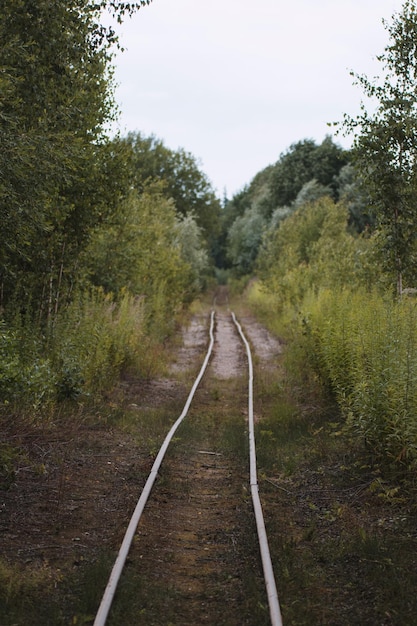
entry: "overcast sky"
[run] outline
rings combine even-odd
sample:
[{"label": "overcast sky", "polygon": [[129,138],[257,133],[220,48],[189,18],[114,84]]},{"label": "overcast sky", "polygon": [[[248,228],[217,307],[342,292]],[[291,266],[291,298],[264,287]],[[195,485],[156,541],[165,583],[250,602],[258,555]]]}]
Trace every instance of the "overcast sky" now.
[{"label": "overcast sky", "polygon": [[[392,14],[401,10],[403,0],[154,0],[149,6],[142,9],[118,31],[125,51],[116,56],[116,98],[122,112],[119,124],[121,132],[139,131],[147,135],[154,134],[172,149],[182,148],[193,154],[219,194],[226,190],[229,197],[248,184],[258,171],[275,162],[292,143],[308,137],[320,142],[333,131],[326,123],[342,120],[344,113],[356,115],[363,95],[359,87],[353,85],[350,70],[372,76],[378,73],[380,65],[375,59],[388,42],[388,34],[382,24],[382,17],[391,22]],[[350,140],[336,137],[336,141],[347,147]]]}]

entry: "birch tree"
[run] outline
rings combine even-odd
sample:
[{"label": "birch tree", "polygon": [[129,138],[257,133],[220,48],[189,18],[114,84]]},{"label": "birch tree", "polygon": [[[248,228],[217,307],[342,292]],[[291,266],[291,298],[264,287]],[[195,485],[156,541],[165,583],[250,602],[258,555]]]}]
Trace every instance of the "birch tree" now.
[{"label": "birch tree", "polygon": [[400,296],[405,284],[414,285],[417,271],[417,232],[416,228],[417,212],[417,174],[416,170],[417,150],[417,12],[414,0],[407,0],[399,13],[393,15],[391,23],[383,22],[389,36],[389,41],[383,53],[377,57],[382,67],[381,77],[371,79],[364,75],[354,75],[356,83],[361,87],[371,103],[369,111],[362,102],[360,115],[355,118],[346,115],[343,123],[345,131],[354,134],[353,156],[355,165],[371,200],[378,230],[377,234],[384,270],[390,274]]}]

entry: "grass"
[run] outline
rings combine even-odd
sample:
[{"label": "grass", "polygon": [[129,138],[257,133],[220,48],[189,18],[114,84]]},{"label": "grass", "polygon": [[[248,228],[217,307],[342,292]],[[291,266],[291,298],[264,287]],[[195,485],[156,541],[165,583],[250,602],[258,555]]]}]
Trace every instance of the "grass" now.
[{"label": "grass", "polygon": [[[256,438],[260,492],[285,626],[311,625],[412,626],[417,612],[417,543],[415,479],[400,483],[394,474],[386,474],[363,445],[345,432],[337,407],[306,368],[286,347],[286,354],[273,369],[266,370],[255,360],[255,394]],[[162,538],[174,533],[171,509],[165,507],[178,480],[178,468],[184,467],[177,513],[195,499],[193,467],[186,464],[190,454],[200,450],[217,453],[222,463],[226,458],[234,469],[226,483],[234,482],[232,517],[220,516],[221,526],[210,533],[210,541],[220,546],[216,570],[207,577],[208,587],[196,599],[175,586],[170,567],[175,567],[175,557],[166,542],[164,556],[156,567],[145,567],[145,560],[155,563],[155,545],[146,551],[139,535],[135,541],[108,625],[192,624],[191,614],[198,615],[202,605],[213,611],[211,623],[227,626],[266,626],[269,622],[247,479],[247,441],[245,380],[221,381],[205,377],[189,414],[178,431],[155,487],[156,506],[148,528],[159,523]],[[112,540],[70,559],[63,551],[61,560],[53,563],[46,558],[32,559],[32,564],[3,559],[0,563],[0,623],[5,626],[55,626],[92,623],[126,525],[122,518]],[[118,394],[108,396],[106,406],[89,407],[87,416],[76,417],[97,434],[97,443],[89,456],[101,456],[122,474],[121,493],[128,489],[132,499],[119,501],[126,519],[154,456],[169,427],[181,412],[188,388],[182,376],[173,398],[169,394],[159,403],[147,405],[146,387],[121,387]],[[118,445],[132,439],[138,459],[123,471],[124,449]],[[3,448],[2,456],[7,472],[14,470],[14,449]],[[101,431],[112,434],[108,449],[100,443]],[[47,451],[46,443],[36,438],[36,449]],[[233,561],[239,565],[239,580],[234,579]],[[51,461],[44,463],[52,478]],[[241,611],[236,617],[236,597]],[[69,415],[60,417],[63,426]],[[65,464],[73,459],[69,451]],[[111,522],[111,510],[105,523]],[[209,567],[203,558],[201,567]]]},{"label": "grass", "polygon": [[[179,428],[161,470],[161,475],[156,484],[147,520],[145,515],[141,532],[145,534],[145,543],[141,543],[141,533],[130,558],[131,565],[123,576],[115,607],[109,625],[136,623],[139,618],[145,626],[164,624],[196,624],[204,617],[210,623],[227,626],[266,625],[269,621],[248,486],[247,432],[241,392],[242,381],[230,381],[205,381],[197,393],[189,414]],[[226,489],[229,500],[223,500],[221,519],[214,512],[217,505],[216,480],[225,480],[219,487],[219,498]],[[171,552],[178,532],[176,523],[185,514],[184,536],[180,541],[178,550]],[[190,560],[185,576],[186,586],[194,590],[186,591],[182,586],[181,559]],[[192,522],[197,507],[202,509],[203,521]],[[217,477],[217,470],[222,477],[224,465],[228,468],[223,479]],[[200,538],[189,543],[188,534]],[[215,475],[212,482],[207,476],[212,470]],[[234,401],[232,411],[228,400],[232,397]],[[151,537],[152,547],[146,545]],[[200,565],[195,569],[195,558]],[[156,543],[155,534],[160,537]]]},{"label": "grass", "polygon": [[394,475],[386,475],[366,448],[355,438],[347,433],[339,409],[298,357],[289,354],[291,346],[287,346],[283,364],[276,371],[276,379],[257,367],[255,374],[255,410],[260,418],[256,427],[257,455],[259,464],[260,490],[274,565],[284,624],[301,626],[315,624],[346,626],[351,624],[411,626],[415,621],[417,602],[415,591],[417,580],[417,529],[415,519],[417,500],[412,481],[408,485],[396,482]]}]

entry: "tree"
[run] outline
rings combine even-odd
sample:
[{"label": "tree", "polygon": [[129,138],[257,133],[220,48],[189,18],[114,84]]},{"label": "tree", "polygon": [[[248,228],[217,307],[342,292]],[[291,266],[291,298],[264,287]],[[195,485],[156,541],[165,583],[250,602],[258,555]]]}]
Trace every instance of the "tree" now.
[{"label": "tree", "polygon": [[262,215],[256,208],[248,209],[248,210],[234,221],[229,231],[228,238],[228,246],[227,251],[228,257],[237,273],[242,275],[250,273],[253,269],[262,239],[263,232],[267,223],[265,219]]},{"label": "tree", "polygon": [[173,201],[164,196],[162,183],[158,182],[149,182],[140,195],[133,189],[111,222],[98,227],[86,253],[86,262],[90,270],[90,280],[95,286],[104,288],[105,292],[111,292],[117,297],[122,290],[144,299],[145,308],[151,327],[164,326],[162,320],[172,319],[174,312],[180,309],[188,293],[191,274],[191,268],[182,243],[182,234],[179,230],[178,219]]},{"label": "tree", "polygon": [[242,190],[235,194],[232,199],[224,202],[220,217],[220,232],[216,240],[213,257],[216,267],[224,269],[230,268],[230,259],[228,253],[228,243],[229,231],[235,220],[243,215],[246,209],[250,209],[251,201],[248,191],[248,186],[245,186]]},{"label": "tree", "polygon": [[208,255],[202,234],[202,230],[197,224],[195,218],[191,215],[177,219],[175,230],[177,243],[179,244],[181,256],[189,268],[188,272],[189,276],[186,282],[187,287],[185,296],[190,300],[203,290],[210,266]]},{"label": "tree", "polygon": [[154,136],[145,137],[139,133],[129,133],[126,141],[132,148],[135,173],[135,185],[139,193],[148,179],[163,181],[166,197],[173,200],[178,214],[184,217],[193,215],[204,236],[211,248],[219,232],[220,202],[213,190],[211,184],[199,167],[195,158],[183,149],[173,150],[165,146],[162,140],[158,139]]},{"label": "tree", "polygon": [[349,225],[354,232],[361,233],[365,231],[372,232],[375,226],[375,222],[371,207],[369,198],[353,165],[350,163],[341,169],[337,178],[338,192],[340,199],[347,205],[349,212]]},{"label": "tree", "polygon": [[281,302],[290,302],[297,306],[310,290],[318,291],[321,287],[334,288],[354,283],[359,273],[354,260],[359,241],[347,232],[347,208],[341,203],[336,203],[328,196],[302,206],[281,222],[278,228],[266,234],[258,259],[258,272],[263,283],[270,292],[275,293]]},{"label": "tree", "polygon": [[332,190],[334,199],[338,200],[335,179],[341,168],[348,163],[348,154],[339,146],[334,143],[330,137],[326,137],[319,146],[314,140],[308,139],[292,144],[287,152],[282,155],[276,164],[271,179],[271,188],[272,204],[274,209],[280,206],[287,206],[293,203],[303,186],[314,178],[320,185],[329,186]]},{"label": "tree", "polygon": [[285,217],[299,206],[327,194],[334,199],[339,199],[338,178],[341,169],[348,161],[348,153],[334,143],[330,137],[326,137],[320,145],[309,139],[293,144],[286,153],[282,155],[276,164],[268,166],[259,172],[246,187],[232,198],[224,208],[221,223],[222,227],[216,259],[219,267],[229,267],[229,261],[238,272],[247,273],[253,269],[261,242],[264,230],[275,226]]},{"label": "tree", "polygon": [[360,115],[355,118],[345,115],[343,125],[346,132],[354,134],[353,158],[355,166],[371,199],[377,224],[383,265],[395,282],[397,293],[401,295],[404,282],[415,284],[417,268],[416,243],[417,193],[417,13],[414,0],[407,0],[400,13],[394,15],[391,24],[383,22],[390,38],[383,54],[376,58],[382,63],[383,78],[371,80],[363,75],[355,75],[356,81],[362,88],[366,96],[374,101],[376,109],[369,113],[362,102]]},{"label": "tree", "polygon": [[325,186],[319,183],[316,179],[313,179],[306,183],[305,183],[299,192],[293,204],[294,209],[298,208],[308,203],[313,202],[319,198],[327,196],[332,197],[332,190],[329,186]]},{"label": "tree", "polygon": [[89,232],[110,208],[109,198],[115,201],[121,187],[116,179],[104,179],[100,173],[109,168],[107,140],[103,130],[105,125],[115,114],[111,73],[112,50],[118,39],[112,28],[105,29],[100,23],[101,13],[106,8],[121,20],[148,1],[134,2],[79,0],[0,0],[0,44],[2,52],[0,71],[0,266],[1,305],[6,306],[14,299],[26,307],[28,302],[37,307],[41,317],[49,317],[58,306],[65,289],[68,294],[80,270],[79,255],[88,241]]},{"label": "tree", "polygon": [[116,297],[121,293],[129,292],[135,296],[145,295],[148,303],[160,292],[161,286],[165,284],[167,293],[166,298],[175,308],[185,300],[193,297],[202,290],[204,276],[208,271],[208,255],[201,236],[201,231],[192,216],[178,218],[173,201],[165,198],[162,182],[148,182],[140,195],[133,189],[110,220],[98,226],[85,253],[84,264],[89,268],[89,279],[93,285],[103,288],[106,293],[112,293]]}]

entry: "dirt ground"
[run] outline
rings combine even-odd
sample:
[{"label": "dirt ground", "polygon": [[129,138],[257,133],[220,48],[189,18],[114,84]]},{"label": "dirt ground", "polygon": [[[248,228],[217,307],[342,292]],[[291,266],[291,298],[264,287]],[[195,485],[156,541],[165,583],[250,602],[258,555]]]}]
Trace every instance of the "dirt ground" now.
[{"label": "dirt ground", "polygon": [[[14,585],[22,595],[28,588],[17,579],[33,571],[36,581],[42,579],[46,590],[27,623],[10,618],[4,626],[55,626],[92,623],[113,562],[158,449],[170,426],[178,418],[203,359],[208,342],[209,307],[202,306],[179,331],[163,376],[147,381],[127,376],[100,407],[80,407],[77,415],[62,414],[55,422],[35,425],[13,419],[1,425],[2,442],[22,451],[0,492],[0,555],[7,564],[18,567]],[[301,409],[294,422],[281,417],[278,431],[268,415],[275,410],[266,382],[278,379],[283,346],[246,312],[238,317],[253,347],[257,371],[262,373],[266,390],[255,393],[255,418],[266,425],[259,430],[261,458],[270,450],[274,460],[269,471],[264,463],[259,487],[268,529],[271,533],[273,560],[279,572],[278,590],[288,624],[301,626],[313,623],[334,626],[412,626],[417,608],[415,599],[417,530],[413,500],[408,501],[370,465],[341,442],[337,429],[330,450],[324,436],[336,418],[318,418],[313,396]],[[249,494],[246,442],[247,403],[245,354],[231,321],[226,297],[217,299],[214,354],[187,417],[176,434],[138,528],[109,620],[109,626],[191,626],[198,624],[233,626],[266,626],[269,621]],[[110,557],[97,579],[95,593],[81,606],[86,571],[105,553]],[[43,605],[52,600],[59,605],[59,618],[44,618]],[[0,567],[0,600],[7,600],[10,589],[2,589],[2,572]],[[287,437],[280,449],[278,438]]]},{"label": "dirt ground", "polygon": [[[3,440],[25,451],[25,461],[20,460],[8,488],[0,491],[0,554],[10,563],[17,563],[34,570],[44,570],[56,586],[66,576],[97,557],[104,545],[115,552],[120,545],[132,513],[152,463],[152,454],[142,446],[138,437],[116,426],[112,428],[106,415],[99,408],[81,420],[63,417],[55,423],[43,427],[11,422],[2,431]],[[237,606],[245,604],[243,583],[240,577],[235,534],[242,502],[242,489],[248,479],[233,459],[215,449],[204,431],[194,443],[192,451],[165,461],[162,475],[171,475],[169,491],[158,488],[153,504],[140,524],[135,550],[143,564],[149,558],[148,566],[162,582],[175,579],[175,590],[186,597],[187,614],[179,618],[181,624],[213,623],[213,597],[218,596],[217,620],[220,625],[225,596],[218,593],[225,579],[230,588],[227,593]],[[207,346],[208,310],[192,316],[188,325],[181,330],[181,340],[164,378],[148,381],[125,379],[108,401],[119,410],[140,411],[175,403],[179,406],[184,402]],[[211,379],[215,381],[218,389],[232,379],[244,376],[244,353],[226,307],[220,304],[217,315],[214,353],[197,402],[204,405]],[[246,320],[246,327],[261,359],[267,360],[279,351],[279,345],[253,320]],[[233,406],[245,419],[246,401],[244,394]],[[155,557],[155,545],[161,545],[159,555]],[[251,623],[236,617],[236,624]]]},{"label": "dirt ground", "polygon": [[[222,414],[217,408],[218,404],[230,406],[229,392],[234,392],[233,411],[241,421],[241,430],[245,431],[246,394],[236,393],[236,388],[229,382],[245,377],[245,355],[229,313],[220,311],[216,315],[214,353],[202,386],[197,392],[186,426],[187,431],[183,445],[177,445],[165,461],[161,474],[163,485],[158,485],[138,529],[138,538],[131,556],[134,566],[147,573],[150,585],[178,598],[165,612],[166,623],[189,625],[200,624],[219,624],[237,625],[252,624],[252,615],[245,614],[246,592],[242,572],[247,565],[243,519],[249,515],[250,505],[243,493],[248,480],[246,464],[236,459],[233,453],[223,448],[219,436]],[[195,319],[186,334],[184,343],[192,350],[195,343],[192,338],[200,335]],[[159,623],[152,615],[152,608],[145,597],[144,608],[150,616],[147,624]],[[201,414],[212,415],[205,424]]]}]

